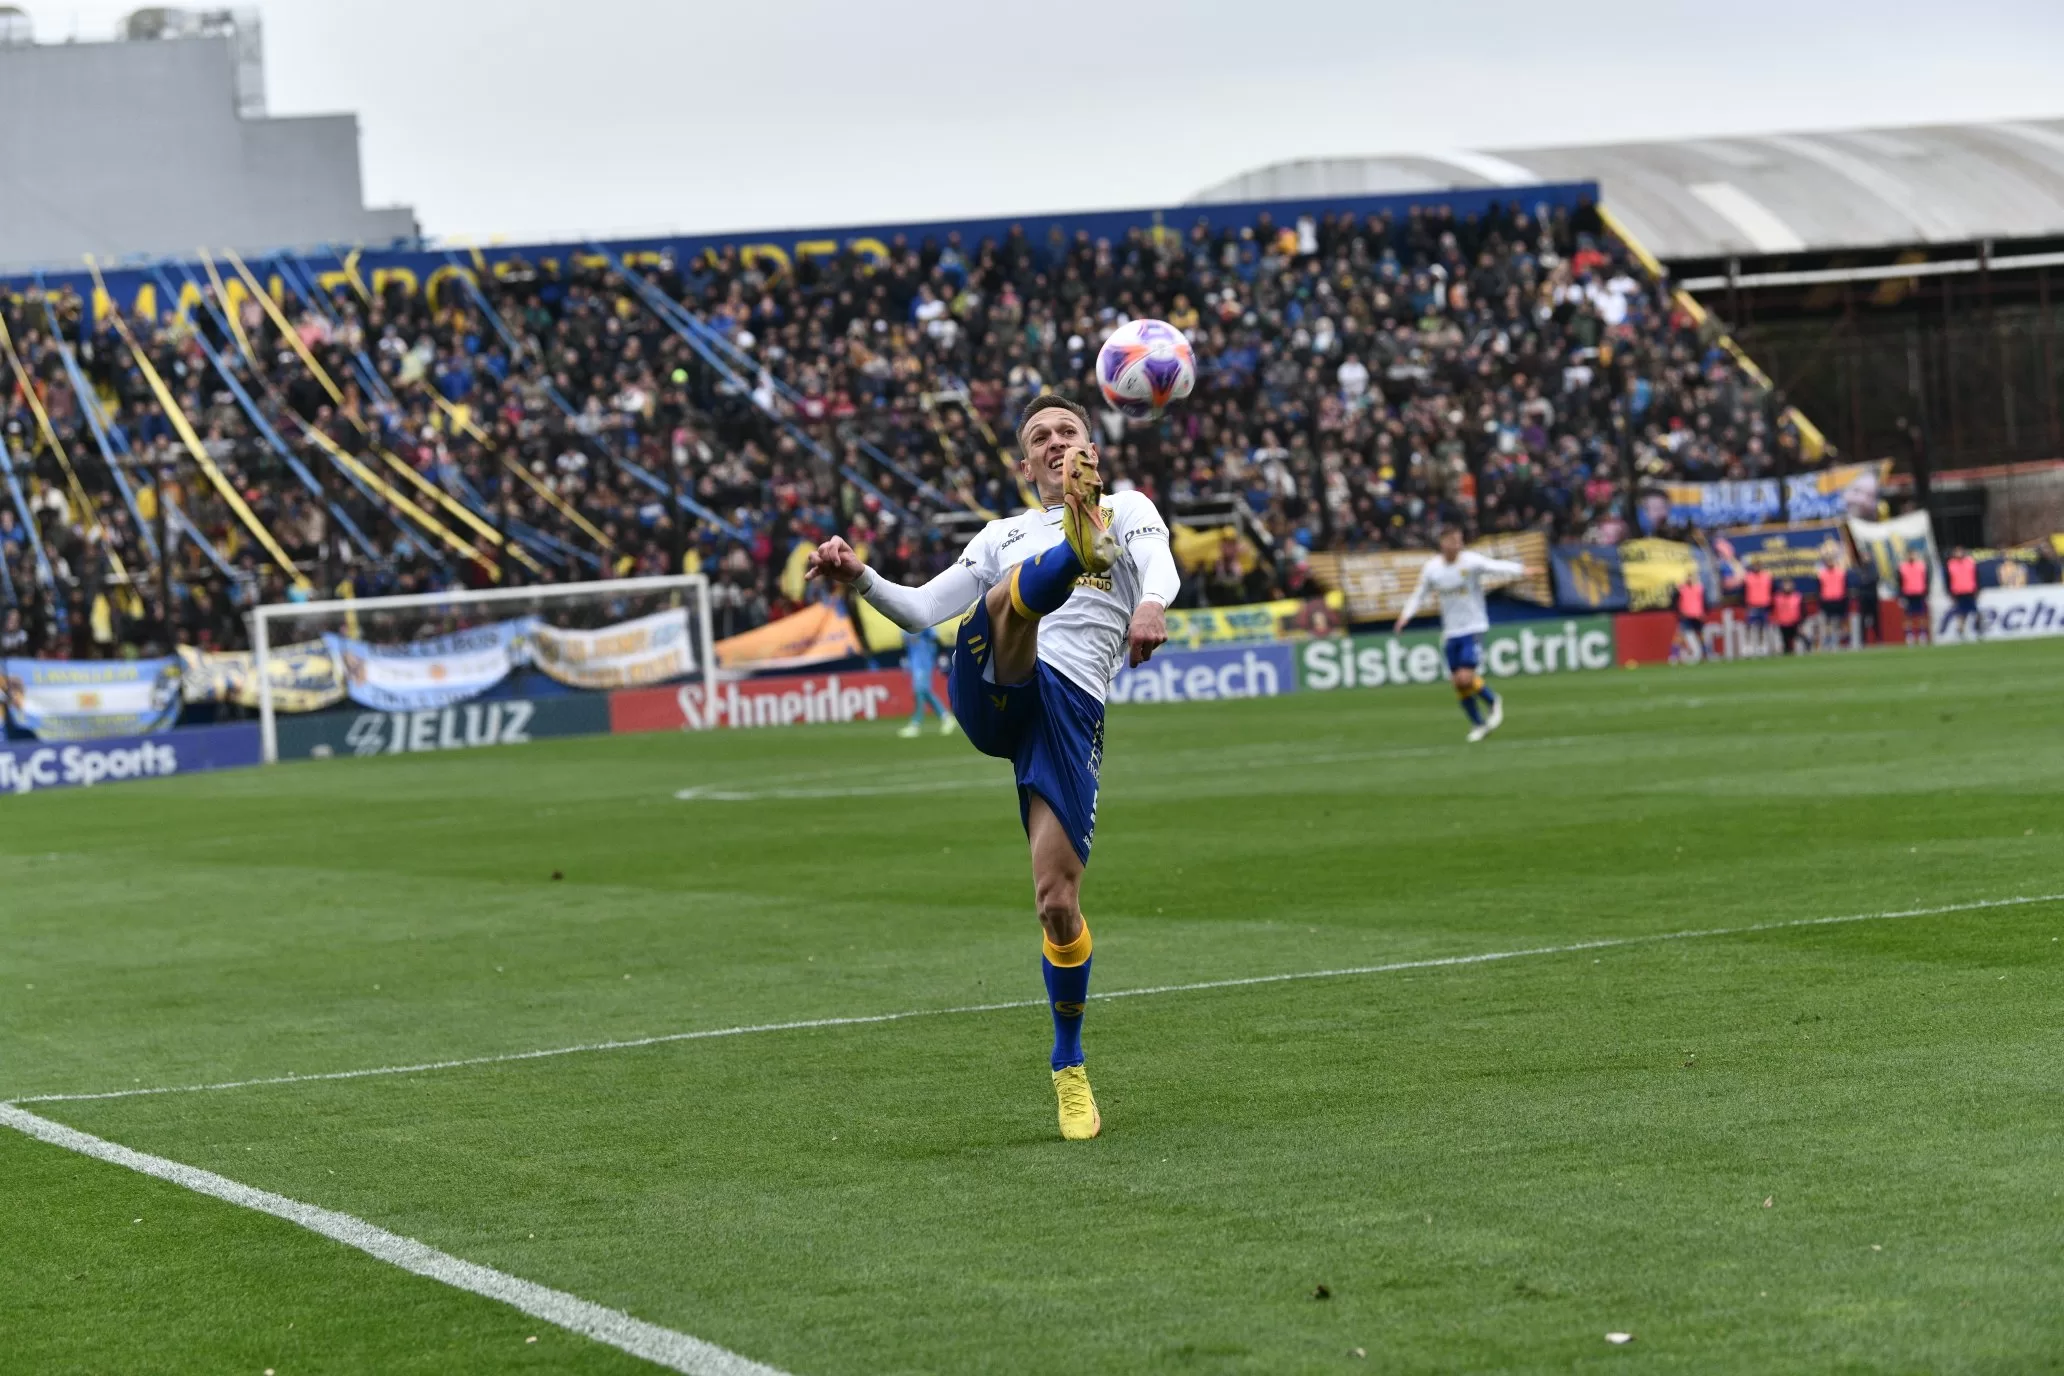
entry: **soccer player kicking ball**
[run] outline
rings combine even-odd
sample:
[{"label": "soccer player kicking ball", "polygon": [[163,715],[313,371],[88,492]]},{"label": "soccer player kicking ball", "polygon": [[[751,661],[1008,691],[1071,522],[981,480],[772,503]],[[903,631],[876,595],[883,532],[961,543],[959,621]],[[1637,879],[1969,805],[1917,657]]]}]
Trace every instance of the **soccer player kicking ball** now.
[{"label": "soccer player kicking ball", "polygon": [[1073,1140],[1097,1137],[1102,1124],[1086,1074],[1080,1035],[1091,966],[1091,937],[1077,902],[1093,836],[1103,743],[1104,693],[1121,663],[1143,664],[1166,639],[1164,608],[1180,588],[1166,525],[1149,497],[1134,491],[1105,497],[1086,410],[1061,396],[1046,393],[1029,403],[1018,424],[1022,475],[1041,496],[1042,509],[987,523],[953,566],[916,590],[890,583],[861,562],[843,539],[826,540],[810,557],[807,573],[846,584],[906,631],[937,624],[974,604],[956,639],[947,676],[952,709],[968,739],[983,753],[1012,761],[1033,870],[1037,916],[1044,930],[1043,973],[1055,1031],[1051,1061],[1062,1137]]},{"label": "soccer player kicking ball", "polygon": [[1439,554],[1423,566],[1416,586],[1396,621],[1395,632],[1402,633],[1430,591],[1439,594],[1444,659],[1463,710],[1473,724],[1466,740],[1477,743],[1503,723],[1503,699],[1483,679],[1481,638],[1489,628],[1482,583],[1485,576],[1515,578],[1533,572],[1523,564],[1497,559],[1464,549],[1463,533],[1455,526],[1444,526],[1438,536]]}]

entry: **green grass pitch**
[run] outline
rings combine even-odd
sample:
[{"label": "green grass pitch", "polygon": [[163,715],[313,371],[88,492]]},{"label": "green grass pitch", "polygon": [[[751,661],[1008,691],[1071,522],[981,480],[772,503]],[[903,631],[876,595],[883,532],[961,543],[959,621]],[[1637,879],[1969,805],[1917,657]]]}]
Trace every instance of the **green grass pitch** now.
[{"label": "green grass pitch", "polygon": [[[1444,690],[1383,690],[1113,711],[1095,857],[1086,887],[1099,993],[1598,942],[1594,949],[1092,1002],[1085,1035],[1107,1135],[1087,1145],[1057,1140],[1040,1006],[688,1041],[398,1075],[24,1106],[87,1132],[335,1210],[805,1376],[901,1372],[2064,1372],[2064,901],[1968,905],[2064,891],[2064,641],[1513,681],[1507,728],[1476,748]],[[460,755],[327,762],[6,800],[0,825],[0,1098],[313,1074],[756,1024],[1038,999],[1038,938],[1007,772],[957,739],[905,741],[883,726],[573,740]],[[0,1370],[34,1372],[649,1371],[630,1356],[255,1213],[0,1130]],[[1655,941],[1625,938],[1943,907],[1956,911]]]}]

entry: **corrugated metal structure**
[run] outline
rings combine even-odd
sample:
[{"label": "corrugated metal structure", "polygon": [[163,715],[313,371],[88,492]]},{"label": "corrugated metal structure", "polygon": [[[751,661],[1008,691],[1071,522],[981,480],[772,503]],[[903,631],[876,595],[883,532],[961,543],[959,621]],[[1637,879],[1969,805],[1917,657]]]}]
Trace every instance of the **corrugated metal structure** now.
[{"label": "corrugated metal structure", "polygon": [[342,243],[383,244],[418,234],[414,213],[406,208],[368,210],[363,203],[356,116],[348,114],[279,118],[242,116],[238,104],[251,109],[250,59],[230,33],[124,42],[0,45],[0,268],[77,265],[85,252],[106,260],[138,254],[189,255],[199,246],[260,249]]},{"label": "corrugated metal structure", "polygon": [[1201,202],[1596,180],[1606,203],[1647,247],[1665,262],[2064,235],[2064,118],[2021,121],[1500,150],[1496,152],[1446,151],[1282,162],[1238,175],[1197,193]]}]

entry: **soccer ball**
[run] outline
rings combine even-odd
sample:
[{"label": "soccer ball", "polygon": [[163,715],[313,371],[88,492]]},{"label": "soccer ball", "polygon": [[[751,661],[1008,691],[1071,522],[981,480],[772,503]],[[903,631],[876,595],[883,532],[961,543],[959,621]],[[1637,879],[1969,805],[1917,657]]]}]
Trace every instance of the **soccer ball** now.
[{"label": "soccer ball", "polygon": [[1195,386],[1196,368],[1192,346],[1181,331],[1164,321],[1138,318],[1121,326],[1101,345],[1096,362],[1096,378],[1105,401],[1131,419],[1146,420],[1159,416],[1168,405],[1189,395]]}]

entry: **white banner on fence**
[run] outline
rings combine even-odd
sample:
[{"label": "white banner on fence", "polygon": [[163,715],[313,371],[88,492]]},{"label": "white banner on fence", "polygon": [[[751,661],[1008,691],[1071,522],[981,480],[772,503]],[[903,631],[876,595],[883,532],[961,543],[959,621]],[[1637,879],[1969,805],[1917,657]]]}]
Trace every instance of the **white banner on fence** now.
[{"label": "white banner on fence", "polygon": [[[1977,639],[2012,639],[2064,635],[2064,584],[2043,584],[2029,586],[1983,588],[1977,595],[1976,629]],[[1952,608],[1937,612],[1934,618],[1934,638],[1939,644],[1967,641],[1973,638],[1965,619]]]},{"label": "white banner on fence", "polygon": [[697,671],[695,652],[686,608],[675,608],[593,631],[566,630],[540,625],[534,629],[531,640],[534,666],[558,681],[583,689],[602,690],[647,686],[683,677]]},{"label": "white banner on fence", "polygon": [[1880,586],[1880,596],[1887,599],[1899,597],[1898,565],[1907,557],[1918,553],[1930,565],[1930,603],[1940,603],[1945,596],[1940,565],[1928,512],[1916,511],[1884,521],[1850,518],[1847,528],[1862,560],[1876,572]]},{"label": "white banner on fence", "polygon": [[324,642],[344,667],[347,691],[355,703],[385,711],[405,711],[438,708],[471,698],[494,686],[528,658],[527,637],[536,629],[536,617],[524,617],[419,641],[390,645],[375,645],[334,634],[324,634]]}]

